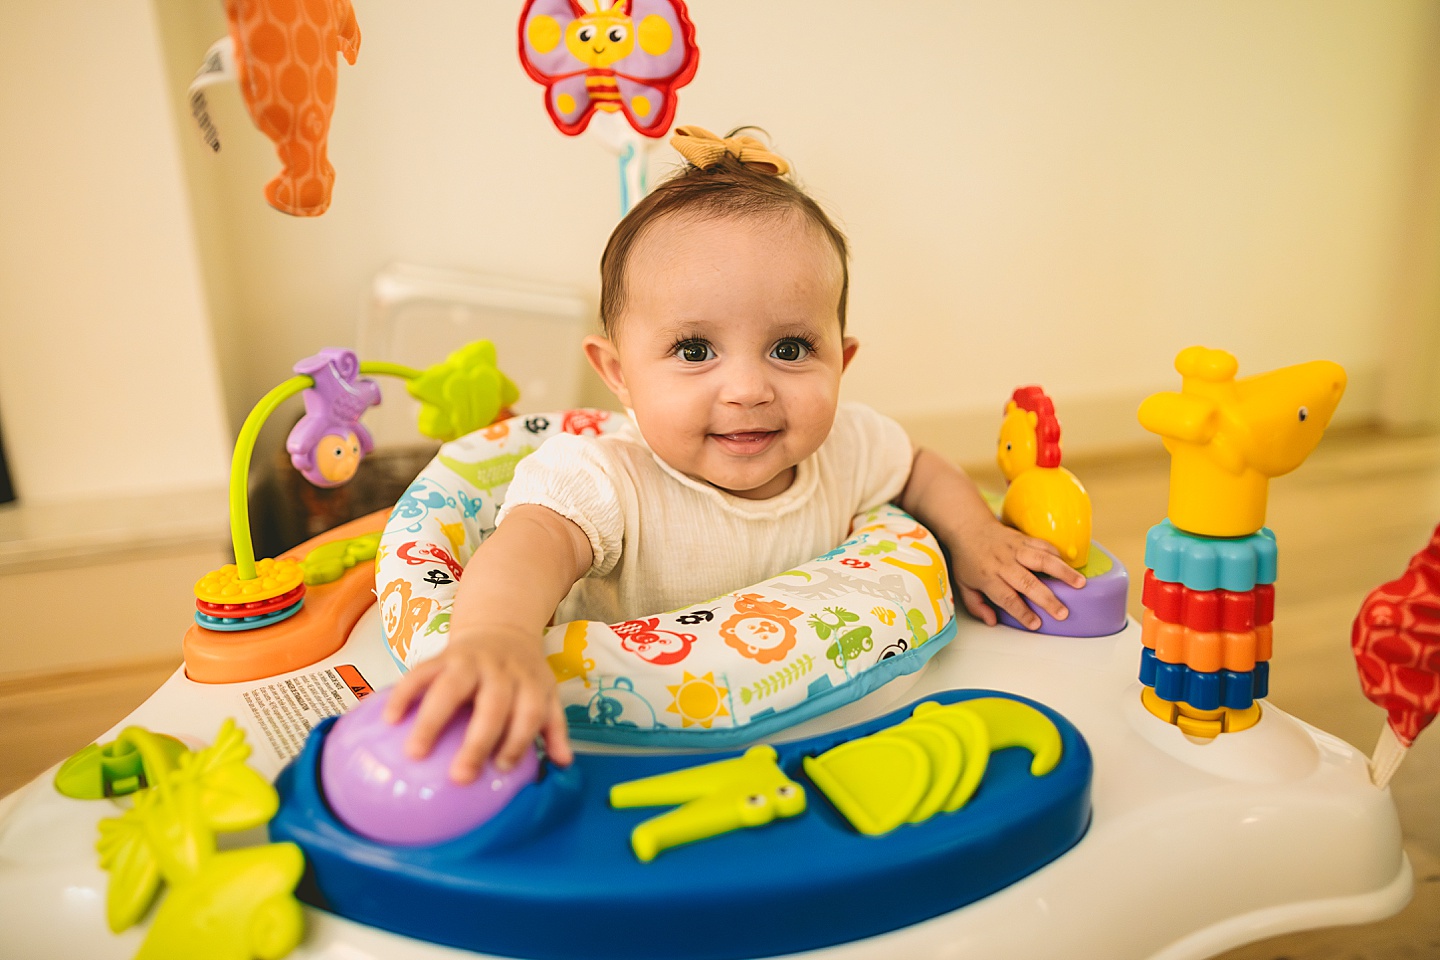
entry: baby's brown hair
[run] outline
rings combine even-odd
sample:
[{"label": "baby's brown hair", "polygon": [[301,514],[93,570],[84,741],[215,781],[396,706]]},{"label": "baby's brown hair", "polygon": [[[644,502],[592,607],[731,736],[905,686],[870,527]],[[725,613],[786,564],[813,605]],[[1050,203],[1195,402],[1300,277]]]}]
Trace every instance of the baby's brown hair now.
[{"label": "baby's brown hair", "polygon": [[665,217],[684,216],[697,220],[756,217],[772,219],[798,214],[825,235],[839,257],[842,283],[837,308],[842,335],[845,328],[848,291],[848,244],[844,235],[821,207],[795,183],[768,162],[747,162],[728,151],[717,160],[702,167],[688,162],[678,173],[661,183],[629,212],[612,232],[601,260],[600,318],[604,334],[612,338],[626,301],[627,265],[634,247],[646,231]]}]

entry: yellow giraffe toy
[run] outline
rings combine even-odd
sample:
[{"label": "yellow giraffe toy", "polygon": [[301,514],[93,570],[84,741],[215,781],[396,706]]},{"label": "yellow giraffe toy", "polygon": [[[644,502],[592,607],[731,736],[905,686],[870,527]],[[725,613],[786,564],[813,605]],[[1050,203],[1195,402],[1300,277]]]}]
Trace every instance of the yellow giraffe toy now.
[{"label": "yellow giraffe toy", "polygon": [[1256,533],[1265,522],[1269,479],[1293,471],[1315,449],[1343,394],[1347,380],[1344,369],[1331,361],[1311,361],[1237,380],[1238,361],[1229,352],[1193,346],[1180,351],[1174,366],[1182,377],[1181,391],[1155,393],[1142,403],[1138,415],[1143,428],[1160,435],[1172,458],[1168,515],[1173,526],[1186,532],[1209,537],[1237,537]]}]

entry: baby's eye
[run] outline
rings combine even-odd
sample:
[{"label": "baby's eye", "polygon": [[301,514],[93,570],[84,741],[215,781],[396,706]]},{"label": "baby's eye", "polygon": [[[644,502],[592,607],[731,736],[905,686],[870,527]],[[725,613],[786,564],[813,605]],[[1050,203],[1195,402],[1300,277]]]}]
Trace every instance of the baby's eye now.
[{"label": "baby's eye", "polygon": [[773,348],[771,356],[777,359],[789,362],[798,361],[809,355],[812,349],[810,345],[798,339],[783,339]]},{"label": "baby's eye", "polygon": [[697,363],[712,359],[715,355],[707,342],[700,340],[687,340],[676,345],[674,353],[677,357],[686,362]]}]

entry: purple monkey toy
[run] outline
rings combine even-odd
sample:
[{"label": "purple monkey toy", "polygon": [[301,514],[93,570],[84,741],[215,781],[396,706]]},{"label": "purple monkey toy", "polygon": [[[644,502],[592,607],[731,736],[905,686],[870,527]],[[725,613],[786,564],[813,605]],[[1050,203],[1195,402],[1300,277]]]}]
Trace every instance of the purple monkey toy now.
[{"label": "purple monkey toy", "polygon": [[321,487],[335,487],[353,478],[362,457],[373,449],[373,439],[359,420],[365,410],[381,402],[380,388],[371,380],[359,378],[359,362],[356,354],[349,349],[327,348],[295,364],[294,373],[312,376],[315,385],[303,392],[306,413],[289,434],[286,445],[292,464],[311,483]]}]

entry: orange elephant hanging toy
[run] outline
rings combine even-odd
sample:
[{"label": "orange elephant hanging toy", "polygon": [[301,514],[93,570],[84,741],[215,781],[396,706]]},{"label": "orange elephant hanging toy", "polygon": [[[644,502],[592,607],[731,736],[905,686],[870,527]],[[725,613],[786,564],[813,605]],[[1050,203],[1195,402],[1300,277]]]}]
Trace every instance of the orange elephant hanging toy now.
[{"label": "orange elephant hanging toy", "polygon": [[192,111],[211,150],[219,150],[219,138],[209,117],[202,87],[223,80],[236,79],[249,115],[260,130],[274,142],[283,169],[263,190],[268,203],[279,211],[296,216],[318,216],[329,208],[335,176],[327,151],[328,137],[336,96],[339,54],[354,65],[360,44],[360,32],[350,0],[224,0],[229,35],[212,46],[189,92]]}]

